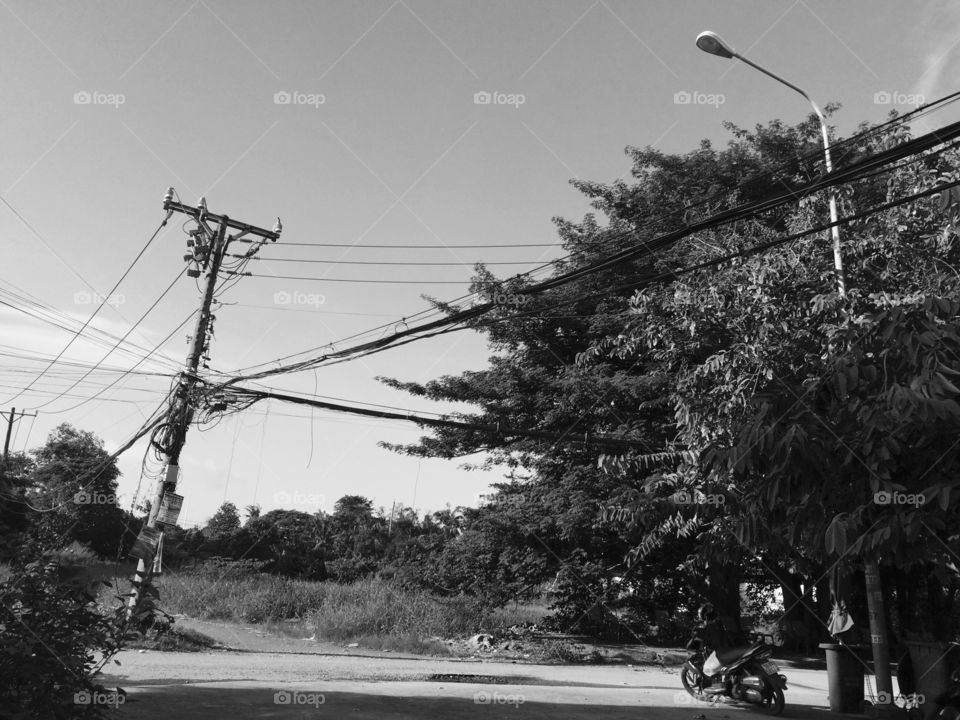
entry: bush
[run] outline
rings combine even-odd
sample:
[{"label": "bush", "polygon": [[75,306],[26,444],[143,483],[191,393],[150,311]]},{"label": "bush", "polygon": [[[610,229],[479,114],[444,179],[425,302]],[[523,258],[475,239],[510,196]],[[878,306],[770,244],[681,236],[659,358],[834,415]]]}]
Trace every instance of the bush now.
[{"label": "bush", "polygon": [[60,568],[57,560],[49,558],[20,565],[12,575],[0,583],[0,679],[0,706],[6,711],[12,710],[12,718],[102,718],[111,705],[90,703],[90,697],[112,699],[115,704],[122,703],[122,695],[112,694],[91,679],[120,648],[120,633],[113,617],[105,617],[97,611],[93,596],[77,583],[64,584],[59,581]]}]

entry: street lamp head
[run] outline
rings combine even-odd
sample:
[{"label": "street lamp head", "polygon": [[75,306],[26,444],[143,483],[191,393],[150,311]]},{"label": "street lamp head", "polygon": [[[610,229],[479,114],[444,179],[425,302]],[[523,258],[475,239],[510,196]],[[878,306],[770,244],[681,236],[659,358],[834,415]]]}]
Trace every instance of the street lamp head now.
[{"label": "street lamp head", "polygon": [[736,56],[735,51],[729,46],[715,33],[711,31],[704,31],[697,36],[696,41],[697,47],[710,54],[729,59]]}]

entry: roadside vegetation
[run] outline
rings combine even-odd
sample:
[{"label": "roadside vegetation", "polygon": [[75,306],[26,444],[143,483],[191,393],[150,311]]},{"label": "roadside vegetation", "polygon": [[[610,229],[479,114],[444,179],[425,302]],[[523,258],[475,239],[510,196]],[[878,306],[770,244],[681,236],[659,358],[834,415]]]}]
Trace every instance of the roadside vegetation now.
[{"label": "roadside vegetation", "polygon": [[[960,178],[960,153],[953,147],[910,148],[911,130],[901,123],[860,127],[856,138],[835,141],[836,173],[860,173],[837,189],[841,216],[857,216],[842,229],[848,292],[841,297],[823,231],[809,232],[827,217],[827,196],[807,185],[823,175],[820,124],[814,116],[793,127],[777,121],[748,130],[730,126],[731,141],[723,150],[704,143],[684,155],[630,147],[632,178],[609,184],[575,181],[605,220],[558,221],[558,234],[569,257],[549,272],[584,272],[535,295],[478,267],[473,290],[498,300],[488,315],[465,321],[489,340],[489,368],[423,383],[384,378],[386,385],[432,401],[464,403],[476,409],[458,418],[499,432],[441,427],[395,452],[449,460],[484,452],[484,469],[501,471],[502,480],[478,506],[419,512],[411,508],[377,508],[369,498],[345,494],[329,509],[317,501],[269,511],[226,503],[201,527],[166,530],[157,610],[126,624],[122,610],[128,586],[102,584],[122,576],[149,507],[121,508],[117,501],[117,463],[93,434],[64,424],[30,453],[13,453],[0,474],[0,678],[0,707],[42,702],[49,718],[68,717],[76,693],[96,690],[96,673],[128,640],[159,640],[174,614],[261,623],[297,620],[325,639],[390,649],[434,649],[447,639],[504,630],[518,624],[626,642],[678,643],[688,635],[698,605],[707,600],[739,630],[765,628],[790,650],[811,649],[826,638],[833,577],[857,623],[868,617],[863,562],[882,557],[880,572],[893,637],[938,641],[958,637],[960,477],[960,191],[936,189]],[[527,428],[570,440],[553,444],[506,431]],[[598,447],[595,438],[610,435],[633,442],[637,449]],[[880,211],[879,205],[923,192],[930,194]],[[576,657],[562,642],[552,650],[557,659]],[[697,235],[671,242],[699,223]]]}]

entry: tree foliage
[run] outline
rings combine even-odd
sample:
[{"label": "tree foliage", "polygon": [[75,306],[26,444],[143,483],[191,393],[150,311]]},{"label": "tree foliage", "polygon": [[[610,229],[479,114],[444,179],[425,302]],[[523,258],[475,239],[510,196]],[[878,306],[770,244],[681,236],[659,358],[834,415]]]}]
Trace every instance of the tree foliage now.
[{"label": "tree foliage", "polygon": [[[650,256],[613,266],[535,296],[522,296],[523,285],[515,281],[498,286],[527,299],[520,314],[505,306],[475,323],[493,350],[489,368],[421,383],[384,380],[390,385],[430,399],[470,403],[477,410],[454,415],[478,423],[556,431],[572,439],[580,433],[616,433],[644,444],[638,452],[608,457],[593,449],[445,428],[397,451],[447,458],[487,450],[486,468],[500,466],[521,479],[519,503],[472,515],[456,544],[476,550],[470,560],[479,582],[522,586],[557,573],[570,579],[558,606],[571,617],[608,597],[612,578],[653,567],[680,541],[688,554],[672,571],[684,573],[692,589],[738,617],[740,604],[734,588],[758,565],[786,591],[806,586],[839,557],[879,556],[891,566],[934,553],[946,583],[956,534],[957,374],[956,328],[960,248],[954,225],[960,208],[953,194],[913,202],[848,223],[841,229],[848,294],[838,296],[829,240],[822,232],[694,272],[674,272],[815,226],[827,216],[826,195],[820,192],[780,210],[765,211],[695,235]],[[557,221],[569,258],[557,264],[556,273],[585,265],[626,246],[637,246],[721,211],[802,185],[823,171],[818,122],[814,116],[794,127],[775,121],[750,131],[728,125],[733,140],[720,151],[707,142],[686,155],[630,147],[633,182],[575,183],[608,219],[603,226],[590,214],[581,222]],[[894,169],[849,183],[838,190],[840,215],[852,215],[958,177],[960,166],[955,150],[929,152]],[[896,123],[878,130],[866,125],[837,153],[836,164],[895,146],[909,138],[909,128]],[[676,275],[670,283],[643,284],[642,279],[666,271]],[[474,288],[488,288],[497,278],[482,270]],[[924,499],[919,503],[882,502],[900,495]]]}]

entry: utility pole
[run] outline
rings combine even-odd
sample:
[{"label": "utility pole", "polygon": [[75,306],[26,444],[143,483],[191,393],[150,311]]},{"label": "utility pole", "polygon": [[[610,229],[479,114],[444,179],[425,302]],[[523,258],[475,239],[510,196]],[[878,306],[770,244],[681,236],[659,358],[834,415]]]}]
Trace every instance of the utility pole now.
[{"label": "utility pole", "polygon": [[[211,310],[220,277],[220,269],[230,243],[248,235],[255,236],[245,257],[252,257],[266,240],[275,241],[279,238],[281,229],[279,218],[273,230],[267,230],[231,219],[227,216],[209,213],[203,197],[195,208],[174,200],[174,191],[171,187],[165,195],[163,209],[169,214],[179,212],[194,220],[198,226],[189,232],[188,247],[192,251],[183,257],[193,265],[187,272],[188,276],[197,277],[206,272],[201,305],[184,368],[181,372],[166,417],[167,428],[161,448],[164,468],[156,484],[154,496],[145,526],[150,532],[170,519],[157,519],[166,496],[171,497],[176,489],[179,472],[179,458],[195,411],[194,396],[201,359],[207,356],[213,317]],[[137,572],[133,581],[134,589],[129,604],[129,614],[133,613],[141,601],[154,573],[157,543],[149,543],[140,548]],[[162,529],[157,536],[157,542],[162,541]],[[228,230],[236,230],[236,234],[228,235]]]},{"label": "utility pole", "polygon": [[874,665],[878,703],[875,717],[882,718],[892,718],[894,714],[892,679],[890,668],[890,652],[884,600],[882,589],[879,564],[874,556],[864,561],[865,581]]},{"label": "utility pole", "polygon": [[11,436],[13,425],[16,420],[26,417],[36,417],[36,413],[29,414],[22,411],[18,414],[15,407],[12,407],[8,414],[0,411],[0,416],[7,420],[7,427],[4,445],[3,456],[3,464],[6,465],[8,459]]}]

